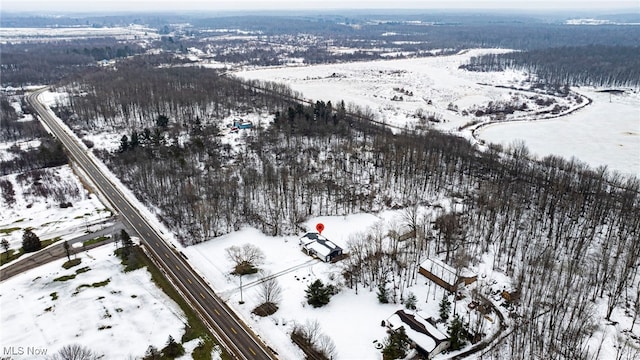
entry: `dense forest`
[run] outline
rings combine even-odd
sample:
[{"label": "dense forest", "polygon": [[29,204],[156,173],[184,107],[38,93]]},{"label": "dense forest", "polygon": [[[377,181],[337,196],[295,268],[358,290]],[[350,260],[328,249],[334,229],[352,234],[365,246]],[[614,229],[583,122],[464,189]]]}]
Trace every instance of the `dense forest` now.
[{"label": "dense forest", "polygon": [[1,85],[18,87],[33,84],[37,85],[55,83],[69,74],[74,73],[87,66],[95,66],[97,61],[126,57],[140,52],[140,48],[133,44],[122,44],[113,39],[90,39],[86,40],[59,41],[40,43],[1,44],[2,60],[0,67],[2,74]]},{"label": "dense forest", "polygon": [[[639,273],[640,257],[640,180],[608,173],[605,167],[593,170],[580,163],[551,156],[533,162],[524,146],[478,152],[466,139],[434,131],[421,134],[393,133],[366,120],[367,114],[322,101],[305,105],[290,99],[295,95],[284,86],[245,83],[202,68],[154,68],[133,64],[115,71],[101,70],[65,85],[72,96],[69,106],[56,109],[80,133],[115,127],[123,134],[116,152],[98,152],[112,170],[142,199],[158,210],[158,216],[188,245],[206,241],[248,224],[272,235],[299,233],[299,224],[311,216],[371,212],[387,209],[404,209],[407,226],[415,231],[416,237],[402,242],[397,236],[374,230],[348,244],[350,256],[342,265],[350,286],[375,289],[378,284],[392,282],[393,299],[402,299],[415,279],[417,263],[431,254],[440,253],[446,262],[457,268],[475,264],[487,253],[495,254],[492,268],[506,273],[522,296],[514,305],[514,332],[489,357],[500,358],[506,350],[514,358],[533,358],[539,353],[553,359],[591,359],[599,350],[588,345],[603,318],[609,320],[614,310],[621,308],[635,318],[640,311]],[[260,124],[243,135],[243,145],[232,147],[220,137],[221,118],[241,112],[272,113],[272,124]],[[418,211],[444,196],[461,206],[450,209],[440,208],[432,216]],[[638,354],[621,337],[618,354],[632,358]],[[480,324],[474,331],[483,332]]]},{"label": "dense forest", "polygon": [[542,83],[595,86],[619,86],[636,87],[640,86],[640,47],[595,45],[580,47],[569,47],[551,48],[512,53],[487,55],[471,58],[468,64],[462,65],[461,68],[473,71],[502,71],[508,68],[523,70],[537,76]]}]

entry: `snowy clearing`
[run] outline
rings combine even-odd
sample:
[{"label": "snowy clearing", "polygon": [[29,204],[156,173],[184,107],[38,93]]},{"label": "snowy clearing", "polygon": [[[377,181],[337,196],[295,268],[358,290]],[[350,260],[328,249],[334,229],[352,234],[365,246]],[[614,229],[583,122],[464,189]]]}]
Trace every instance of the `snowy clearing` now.
[{"label": "snowy clearing", "polygon": [[159,38],[157,30],[138,25],[131,25],[126,27],[66,27],[44,28],[4,28],[0,27],[0,43],[9,43],[26,42],[47,40],[51,41],[92,38],[101,37],[113,37],[119,40],[125,40],[146,39]]}]

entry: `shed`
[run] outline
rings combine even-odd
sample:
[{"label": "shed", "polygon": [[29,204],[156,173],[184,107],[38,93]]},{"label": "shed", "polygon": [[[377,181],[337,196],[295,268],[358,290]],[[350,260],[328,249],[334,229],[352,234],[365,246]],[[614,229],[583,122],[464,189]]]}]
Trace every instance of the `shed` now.
[{"label": "shed", "polygon": [[249,129],[253,127],[253,123],[251,121],[240,119],[238,119],[233,122],[233,127],[235,127],[239,129]]},{"label": "shed", "polygon": [[330,262],[343,254],[343,249],[317,232],[309,232],[300,238],[299,244],[304,252],[311,256],[313,256],[325,262]]},{"label": "shed", "polygon": [[429,258],[419,265],[419,273],[420,273],[438,285],[451,292],[455,292],[459,284],[463,282],[466,285],[473,283],[477,280],[477,275],[469,274],[464,273],[464,277],[452,267],[437,259]]}]

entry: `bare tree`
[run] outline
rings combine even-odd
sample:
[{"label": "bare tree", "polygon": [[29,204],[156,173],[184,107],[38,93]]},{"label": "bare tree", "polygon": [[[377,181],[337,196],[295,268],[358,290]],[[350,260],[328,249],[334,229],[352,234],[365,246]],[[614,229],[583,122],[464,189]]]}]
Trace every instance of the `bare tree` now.
[{"label": "bare tree", "polygon": [[260,285],[259,295],[261,303],[269,303],[277,305],[282,299],[282,289],[277,280],[269,274],[264,277],[264,281]]},{"label": "bare tree", "polygon": [[241,246],[232,246],[226,249],[227,257],[235,264],[233,273],[240,275],[251,274],[257,272],[257,266],[261,264],[265,257],[261,249],[254,245],[247,243]]},{"label": "bare tree", "polygon": [[66,345],[50,358],[50,360],[96,360],[100,357],[95,354],[88,348],[78,344],[69,344],[71,345]]},{"label": "bare tree", "polygon": [[322,353],[329,359],[333,359],[337,357],[337,351],[336,346],[332,339],[325,334],[319,334],[316,345],[318,351]]}]

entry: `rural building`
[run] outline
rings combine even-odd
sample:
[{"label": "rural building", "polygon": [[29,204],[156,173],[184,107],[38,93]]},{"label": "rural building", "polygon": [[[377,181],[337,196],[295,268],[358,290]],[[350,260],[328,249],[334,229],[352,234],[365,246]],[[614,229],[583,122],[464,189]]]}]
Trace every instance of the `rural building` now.
[{"label": "rural building", "polygon": [[343,249],[317,232],[309,232],[300,238],[299,244],[304,252],[311,256],[313,256],[325,262],[330,262],[341,256],[343,253]]},{"label": "rural building", "polygon": [[457,286],[461,283],[465,283],[465,285],[471,284],[477,280],[477,275],[467,274],[461,275],[452,267],[437,259],[428,259],[419,265],[419,273],[423,275],[438,285],[451,292],[455,292],[457,290]]},{"label": "rural building", "polygon": [[240,119],[233,121],[233,127],[235,127],[239,129],[249,129],[253,127],[253,123],[251,121],[247,121]]},{"label": "rural building", "polygon": [[448,336],[443,333],[430,322],[418,315],[408,314],[402,310],[398,310],[391,317],[387,319],[387,325],[393,332],[403,326],[406,333],[409,338],[415,345],[418,350],[426,355],[430,359],[448,348],[450,344]]}]

